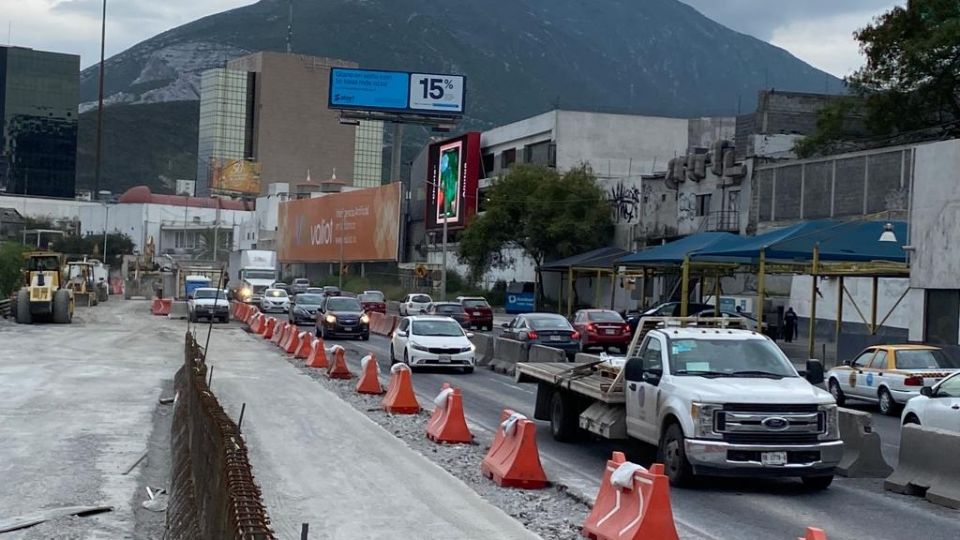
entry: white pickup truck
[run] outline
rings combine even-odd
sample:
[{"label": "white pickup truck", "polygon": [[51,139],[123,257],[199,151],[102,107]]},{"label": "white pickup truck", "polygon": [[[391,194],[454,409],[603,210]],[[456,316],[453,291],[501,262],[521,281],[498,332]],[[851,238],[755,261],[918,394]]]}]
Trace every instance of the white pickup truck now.
[{"label": "white pickup truck", "polygon": [[[574,441],[587,432],[611,439],[633,438],[657,446],[657,461],[663,463],[672,485],[684,485],[694,476],[800,477],[809,489],[825,489],[831,482],[844,448],[839,436],[837,406],[832,396],[804,379],[772,340],[756,332],[728,327],[729,323],[704,319],[663,319],[642,321],[622,366],[606,361],[583,363],[518,363],[517,381],[539,383],[534,418],[550,421],[552,436],[561,441]],[[810,375],[822,378],[822,369],[813,369]]]}]

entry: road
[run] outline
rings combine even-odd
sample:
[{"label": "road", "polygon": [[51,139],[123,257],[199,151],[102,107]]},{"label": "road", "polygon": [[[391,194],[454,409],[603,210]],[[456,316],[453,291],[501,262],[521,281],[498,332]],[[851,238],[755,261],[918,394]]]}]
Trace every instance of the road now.
[{"label": "road", "polygon": [[[749,480],[711,479],[691,489],[674,489],[671,494],[675,516],[686,537],[714,539],[768,539],[797,537],[807,526],[819,526],[829,531],[831,539],[893,539],[923,537],[931,540],[956,538],[958,513],[925,502],[921,499],[891,494],[882,490],[882,480],[857,480],[838,477],[830,489],[817,493],[806,492],[796,479]],[[450,382],[463,388],[465,410],[472,424],[491,431],[497,425],[502,408],[511,408],[532,418],[535,398],[535,385],[516,385],[513,379],[482,368],[470,375],[439,372],[419,372],[414,375],[415,389],[425,402],[435,396],[443,382]],[[538,421],[538,441],[544,466],[551,477],[584,493],[594,494],[598,487],[603,465],[613,450],[624,450],[632,460],[648,466],[653,458],[653,449],[641,444],[622,444],[601,440],[575,444],[558,443],[548,436],[548,423]],[[359,370],[359,357],[374,352],[383,373],[389,368],[389,340],[372,335],[369,342],[337,341],[346,347],[351,370]],[[898,420],[874,414],[875,426],[883,439],[886,453],[895,458],[899,435]]]}]

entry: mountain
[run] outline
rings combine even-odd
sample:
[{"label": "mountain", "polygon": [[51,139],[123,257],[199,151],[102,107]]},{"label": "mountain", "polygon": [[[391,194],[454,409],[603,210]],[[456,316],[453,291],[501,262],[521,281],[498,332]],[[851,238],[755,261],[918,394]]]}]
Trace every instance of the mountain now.
[{"label": "mountain", "polygon": [[[467,127],[483,127],[526,117],[556,107],[625,111],[645,114],[677,116],[728,115],[754,108],[758,90],[772,87],[791,91],[842,92],[841,81],[802,62],[784,50],[722,26],[677,0],[492,0],[482,2],[462,0],[300,0],[295,2],[293,49],[297,53],[356,60],[362,67],[464,73],[468,78]],[[106,61],[106,91],[108,103],[129,105],[196,100],[199,73],[234,57],[257,50],[285,50],[289,0],[262,0],[254,4],[204,18],[153,37]],[[81,74],[81,93],[87,110],[97,94],[97,66]],[[192,170],[173,173],[192,178]],[[162,116],[162,105],[153,112]]]}]

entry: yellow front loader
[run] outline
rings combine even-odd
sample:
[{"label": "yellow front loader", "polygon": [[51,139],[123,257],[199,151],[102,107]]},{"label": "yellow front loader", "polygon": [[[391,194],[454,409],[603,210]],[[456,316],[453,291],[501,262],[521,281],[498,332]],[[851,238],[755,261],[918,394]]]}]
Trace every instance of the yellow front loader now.
[{"label": "yellow front loader", "polygon": [[35,321],[46,320],[59,324],[71,323],[75,307],[73,292],[66,285],[67,280],[63,260],[63,255],[50,252],[32,252],[24,255],[25,261],[23,272],[24,283],[17,295],[16,312],[16,319],[19,324],[31,324]]},{"label": "yellow front loader", "polygon": [[99,303],[99,298],[97,289],[94,279],[94,265],[86,261],[73,261],[67,263],[67,272],[68,280],[66,285],[73,293],[75,305],[88,307],[95,306]]}]

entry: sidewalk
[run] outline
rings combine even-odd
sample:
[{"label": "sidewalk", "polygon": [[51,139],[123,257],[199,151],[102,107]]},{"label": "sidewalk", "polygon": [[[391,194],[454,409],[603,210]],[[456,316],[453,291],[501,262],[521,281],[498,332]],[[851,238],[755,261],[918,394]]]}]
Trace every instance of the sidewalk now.
[{"label": "sidewalk", "polygon": [[229,415],[237,420],[243,403],[247,403],[241,428],[250,448],[250,459],[278,538],[299,538],[302,523],[309,523],[310,539],[387,539],[406,538],[533,539],[538,537],[461,482],[277,356],[276,348],[239,330],[214,332],[209,348],[208,363],[214,366],[212,389]]}]

